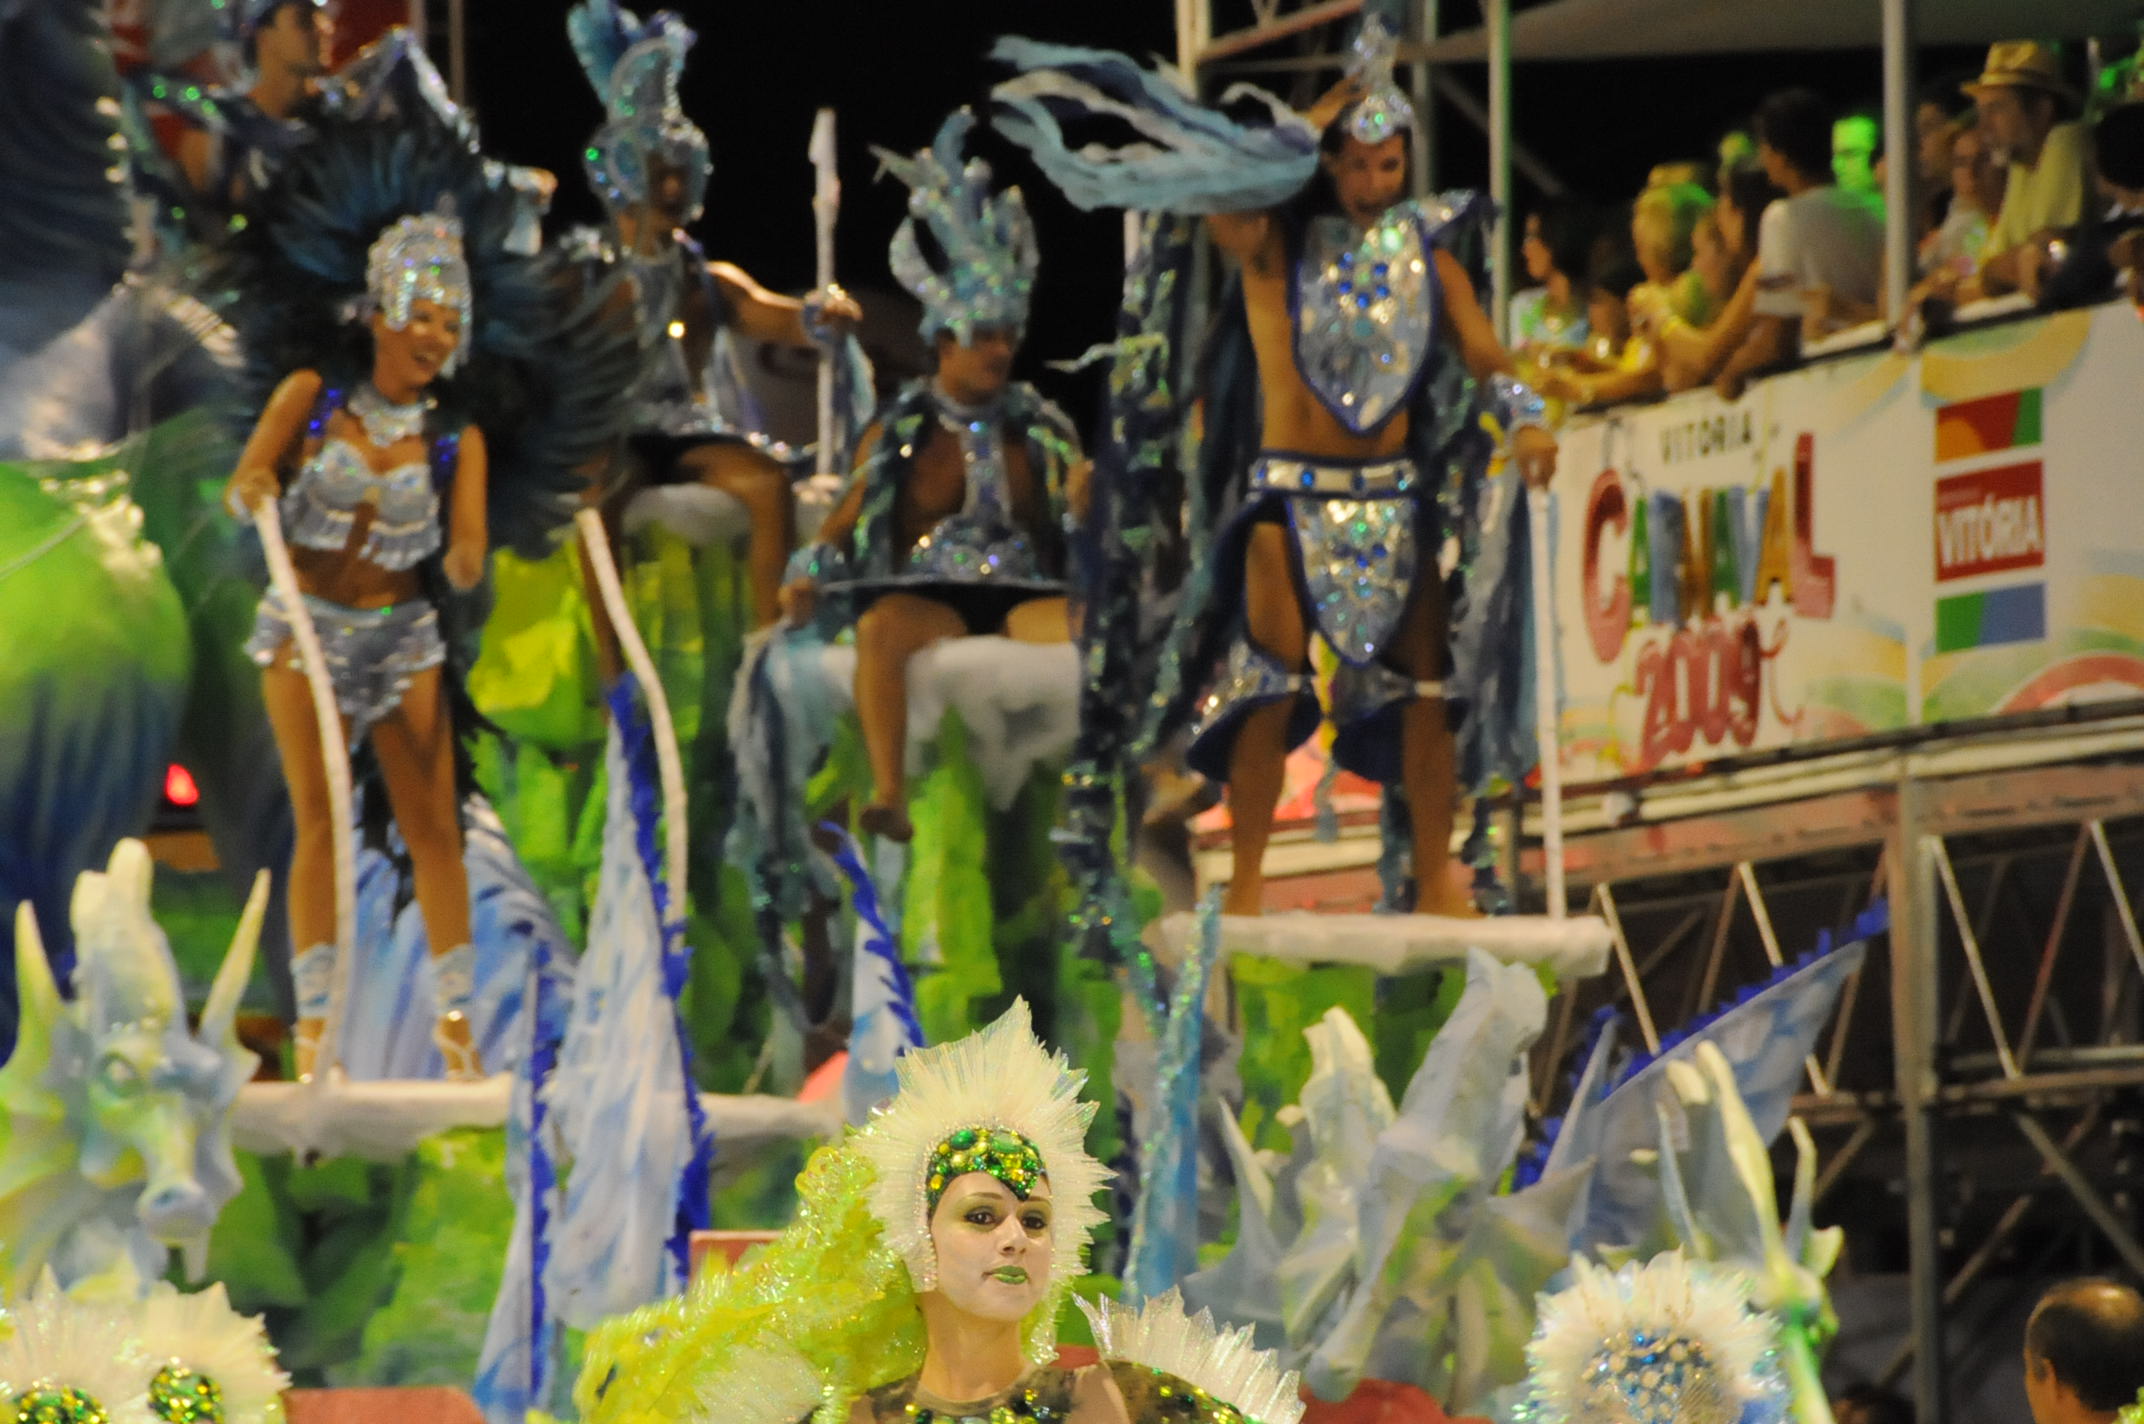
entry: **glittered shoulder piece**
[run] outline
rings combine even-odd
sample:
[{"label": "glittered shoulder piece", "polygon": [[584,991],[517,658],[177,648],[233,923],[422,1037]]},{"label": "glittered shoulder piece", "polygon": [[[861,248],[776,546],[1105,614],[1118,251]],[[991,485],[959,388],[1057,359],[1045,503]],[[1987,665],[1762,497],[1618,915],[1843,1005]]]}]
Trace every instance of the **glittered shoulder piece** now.
[{"label": "glittered shoulder piece", "polygon": [[1431,243],[1419,208],[1402,203],[1368,229],[1358,229],[1344,217],[1328,213],[1308,222],[1293,274],[1294,352],[1299,374],[1342,425],[1359,435],[1377,430],[1407,402],[1431,355],[1437,332],[1440,296]]},{"label": "glittered shoulder piece", "polygon": [[1201,1412],[1201,1418],[1241,1418],[1257,1424],[1297,1424],[1304,1414],[1297,1373],[1281,1371],[1275,1353],[1255,1348],[1249,1326],[1220,1331],[1208,1311],[1187,1315],[1178,1291],[1173,1288],[1136,1310],[1111,1300],[1076,1302],[1091,1324],[1099,1354],[1106,1363],[1131,1365],[1177,1378],[1194,1391],[1194,1397],[1212,1401],[1223,1408]]}]

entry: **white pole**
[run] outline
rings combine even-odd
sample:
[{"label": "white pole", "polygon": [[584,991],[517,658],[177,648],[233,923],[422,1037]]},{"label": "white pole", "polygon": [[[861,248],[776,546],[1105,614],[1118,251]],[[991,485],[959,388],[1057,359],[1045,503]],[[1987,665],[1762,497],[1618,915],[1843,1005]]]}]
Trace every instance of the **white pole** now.
[{"label": "white pole", "polygon": [[1510,0],[1483,0],[1484,20],[1489,42],[1489,151],[1491,198],[1497,211],[1492,234],[1492,321],[1495,332],[1506,333],[1511,284],[1507,239],[1512,195],[1511,47]]},{"label": "white pole", "polygon": [[[817,110],[809,143],[809,156],[815,175],[813,204],[816,246],[816,287],[823,294],[835,283],[834,234],[841,196],[835,144],[835,111],[829,107]],[[841,452],[835,450],[835,425],[834,404],[836,351],[821,351],[817,375],[817,469],[834,471]]]},{"label": "white pole", "polygon": [[665,855],[671,913],[680,922],[685,915],[687,854],[686,795],[671,710],[650,654],[630,616],[599,512],[585,507],[576,514],[584,551],[625,661],[640,684],[649,709],[664,805]]},{"label": "white pole", "polygon": [[[1410,72],[1410,98],[1416,113],[1412,160],[1413,191],[1420,196],[1434,191],[1436,181],[1434,95],[1430,62],[1423,58],[1412,64]],[[1425,48],[1437,38],[1439,20],[1437,0],[1419,0],[1415,40]]]},{"label": "white pole", "polygon": [[1560,767],[1558,655],[1555,639],[1552,551],[1549,533],[1549,498],[1546,490],[1530,490],[1528,515],[1532,572],[1531,608],[1535,645],[1535,725],[1539,756],[1543,858],[1547,914],[1553,919],[1563,919],[1567,914]]},{"label": "white pole", "polygon": [[[284,611],[312,697],[328,793],[335,926],[329,1003],[315,1057],[311,1091],[323,1092],[338,1054],[356,928],[354,808],[348,742],[317,630],[304,600],[281,528],[278,506],[271,497],[260,501],[253,509],[274,592]],[[311,947],[293,945],[294,954]]]}]

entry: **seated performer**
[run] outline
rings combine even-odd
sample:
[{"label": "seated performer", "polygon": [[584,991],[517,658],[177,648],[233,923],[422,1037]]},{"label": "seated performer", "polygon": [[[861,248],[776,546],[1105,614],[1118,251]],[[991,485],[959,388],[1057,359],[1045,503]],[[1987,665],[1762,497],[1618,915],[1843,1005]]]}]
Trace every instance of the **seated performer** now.
[{"label": "seated performer", "polygon": [[303,134],[302,112],[318,96],[333,35],[326,0],[239,0],[238,21],[240,44],[253,81],[245,90],[218,91],[203,122],[183,131],[175,154],[186,181],[205,203],[210,227],[217,225],[266,182],[275,166]]},{"label": "seated performer", "polygon": [[[767,291],[733,263],[711,262],[684,229],[701,217],[711,167],[706,136],[680,109],[676,85],[695,34],[672,12],[659,12],[643,25],[613,0],[584,0],[568,17],[576,55],[607,109],[606,121],[586,147],[586,174],[610,214],[602,230],[581,230],[568,239],[580,255],[623,264],[631,272],[643,347],[642,375],[633,393],[635,451],[652,481],[693,481],[721,490],[742,503],[751,519],[748,565],[757,625],[774,621],[784,566],[795,538],[791,470],[811,457],[770,438],[735,365],[728,333],[799,348],[834,350],[862,312],[837,286],[799,301]],[[852,371],[855,358],[842,346],[843,359]]]},{"label": "seated performer", "polygon": [[1067,1424],[1295,1424],[1303,1412],[1295,1381],[1237,1332],[1220,1336],[1206,1316],[1186,1320],[1173,1291],[1136,1313],[1110,1303],[1087,1307],[1103,1363],[1074,1370],[1055,1365],[1055,1321],[1104,1214],[1094,1200],[1110,1174],[1082,1145],[1096,1106],[1077,1097],[1085,1079],[1035,1039],[1024,1000],[982,1032],[899,1059],[899,1092],[865,1129],[817,1152],[801,1178],[798,1222],[735,1270],[712,1276],[687,1297],[607,1322],[591,1335],[576,1396],[586,1424],[692,1417],[699,1401],[716,1417],[740,1421],[837,1417],[844,1407],[851,1424],[955,1424],[969,1420],[1044,1420]]},{"label": "seated performer", "polygon": [[932,643],[957,636],[998,634],[1034,644],[1070,639],[1061,522],[1085,475],[1077,436],[1064,413],[1010,373],[1027,316],[1037,257],[1031,225],[1017,188],[991,196],[989,167],[960,156],[973,117],[964,110],[947,118],[933,146],[908,159],[880,151],[880,158],[911,187],[910,215],[897,231],[890,253],[893,273],[925,306],[922,330],[936,353],[936,374],[903,390],[883,407],[859,444],[856,478],[811,548],[798,551],[783,601],[793,623],[813,618],[821,585],[837,585],[856,597],[856,704],[874,783],[873,797],[859,817],[864,830],[904,842],[912,837],[905,792],[908,661]]},{"label": "seated performer", "polygon": [[[1526,480],[1544,485],[1553,472],[1556,443],[1542,426],[1541,400],[1517,380],[1455,249],[1472,243],[1489,216],[1478,199],[1405,201],[1414,114],[1392,79],[1392,40],[1373,17],[1348,76],[1306,119],[1317,140],[1310,184],[1282,203],[1230,213],[1218,159],[1200,164],[1196,201],[1172,204],[1160,193],[1123,197],[1127,205],[1206,212],[1213,241],[1240,266],[1240,310],[1256,374],[1209,359],[1205,460],[1223,460],[1239,506],[1215,545],[1213,626],[1237,632],[1220,685],[1203,707],[1189,763],[1230,787],[1234,866],[1225,912],[1253,916],[1263,908],[1263,862],[1288,750],[1314,731],[1319,713],[1309,674],[1310,634],[1321,635],[1343,662],[1333,686],[1334,757],[1342,767],[1401,789],[1411,824],[1415,909],[1458,916],[1475,911],[1448,858],[1458,769],[1453,724],[1482,694],[1486,671],[1459,655],[1456,621],[1510,605],[1474,575],[1486,507],[1511,508],[1486,485],[1488,451],[1472,429],[1481,399],[1500,420]],[[1124,192],[1137,175],[1110,171],[1111,190],[1091,175],[1109,161],[1064,148],[1057,125],[1068,91],[1057,71],[1124,63],[1101,53],[1034,46],[1037,73],[998,88],[1020,116],[1005,126],[1079,202],[1092,191]],[[1467,642],[1504,657],[1517,653],[1521,625],[1505,613],[1505,624]],[[1232,411],[1256,425],[1255,449],[1236,449]],[[1275,162],[1254,175],[1271,192]],[[1212,143],[1214,123],[1197,128],[1197,142]],[[1020,41],[999,50],[1019,61]]]}]

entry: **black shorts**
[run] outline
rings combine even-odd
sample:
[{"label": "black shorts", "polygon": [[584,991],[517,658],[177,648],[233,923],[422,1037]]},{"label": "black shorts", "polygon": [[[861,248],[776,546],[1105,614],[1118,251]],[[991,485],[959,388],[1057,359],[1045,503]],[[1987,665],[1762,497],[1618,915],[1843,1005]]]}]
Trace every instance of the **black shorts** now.
[{"label": "black shorts", "polygon": [[1062,596],[1062,591],[1044,588],[944,582],[938,583],[888,584],[859,587],[854,592],[856,614],[860,616],[878,597],[895,592],[908,593],[944,604],[961,617],[967,636],[987,636],[1001,633],[1011,611],[1021,604],[1038,599]]}]

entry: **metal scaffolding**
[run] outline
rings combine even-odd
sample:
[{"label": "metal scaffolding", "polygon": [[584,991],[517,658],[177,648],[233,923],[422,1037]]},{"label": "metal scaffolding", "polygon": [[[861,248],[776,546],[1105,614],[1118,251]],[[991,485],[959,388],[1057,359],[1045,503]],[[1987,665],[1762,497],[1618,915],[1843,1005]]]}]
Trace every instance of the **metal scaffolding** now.
[{"label": "metal scaffolding", "polygon": [[2144,949],[2131,888],[2144,873],[2144,728],[2116,718],[2087,728],[1980,736],[1961,746],[1936,738],[1856,768],[1854,786],[1797,798],[1796,780],[1823,785],[1825,767],[1778,779],[1766,800],[1730,809],[1648,819],[1573,837],[1567,871],[1615,931],[1617,973],[1563,993],[1535,1061],[1536,1111],[1556,1112],[1591,1013],[1608,1004],[1631,1017],[1649,1050],[1671,1029],[1844,926],[1879,896],[1889,900],[1891,926],[1843,992],[1795,1106],[1826,1148],[1817,1199],[1833,1220],[1850,1220],[1848,1269],[1905,1264],[1913,1288],[1913,1336],[1889,1362],[1883,1384],[1910,1380],[1924,1420],[1946,1418],[1946,1366],[1983,1344],[1945,1339],[1945,1320],[1993,1269],[2059,1250],[2066,1260],[2108,1260],[2144,1277],[2135,1177],[2144,1160],[2135,1126],[2144,1110]]},{"label": "metal scaffolding", "polygon": [[[1945,1339],[1945,1325],[1978,1282],[2061,1256],[2067,1265],[2108,1259],[2144,1277],[2136,1177],[2144,1167],[2144,951],[2130,886],[2144,876],[2144,712],[2131,706],[2056,713],[2057,723],[1921,730],[1883,743],[1778,759],[1648,792],[1644,813],[1610,822],[1612,797],[1577,806],[1564,864],[1572,887],[1616,928],[1616,972],[1562,992],[1535,1060],[1535,1111],[1556,1113],[1592,1013],[1610,1003],[1630,1015],[1646,1045],[1849,922],[1879,896],[1888,902],[1891,926],[1843,992],[1796,1108],[1825,1146],[1819,1209],[1850,1223],[1848,1271],[1898,1263],[1911,1281],[1912,1331],[1882,1382],[1909,1383],[1923,1424],[1946,1424],[1947,1365],[1987,1346],[2010,1355],[2018,1343]],[[1204,90],[1218,77],[1330,73],[1341,65],[1348,25],[1365,0],[1243,0],[1217,20],[1213,0],[1177,0],[1179,66]],[[1412,66],[1419,111],[1431,92],[1447,95],[1489,133],[1493,195],[1508,206],[1512,166],[1554,177],[1510,141],[1510,0],[1480,0],[1490,96],[1485,107],[1428,62]],[[1887,0],[1864,20],[1882,25],[1888,122],[1905,132],[1917,14],[1912,0]],[[1438,0],[1401,0],[1376,7],[1404,17],[1405,59],[1438,49]],[[1890,290],[1903,289],[1910,165],[1893,165]],[[1429,186],[1427,143],[1418,146],[1418,186]]]}]

